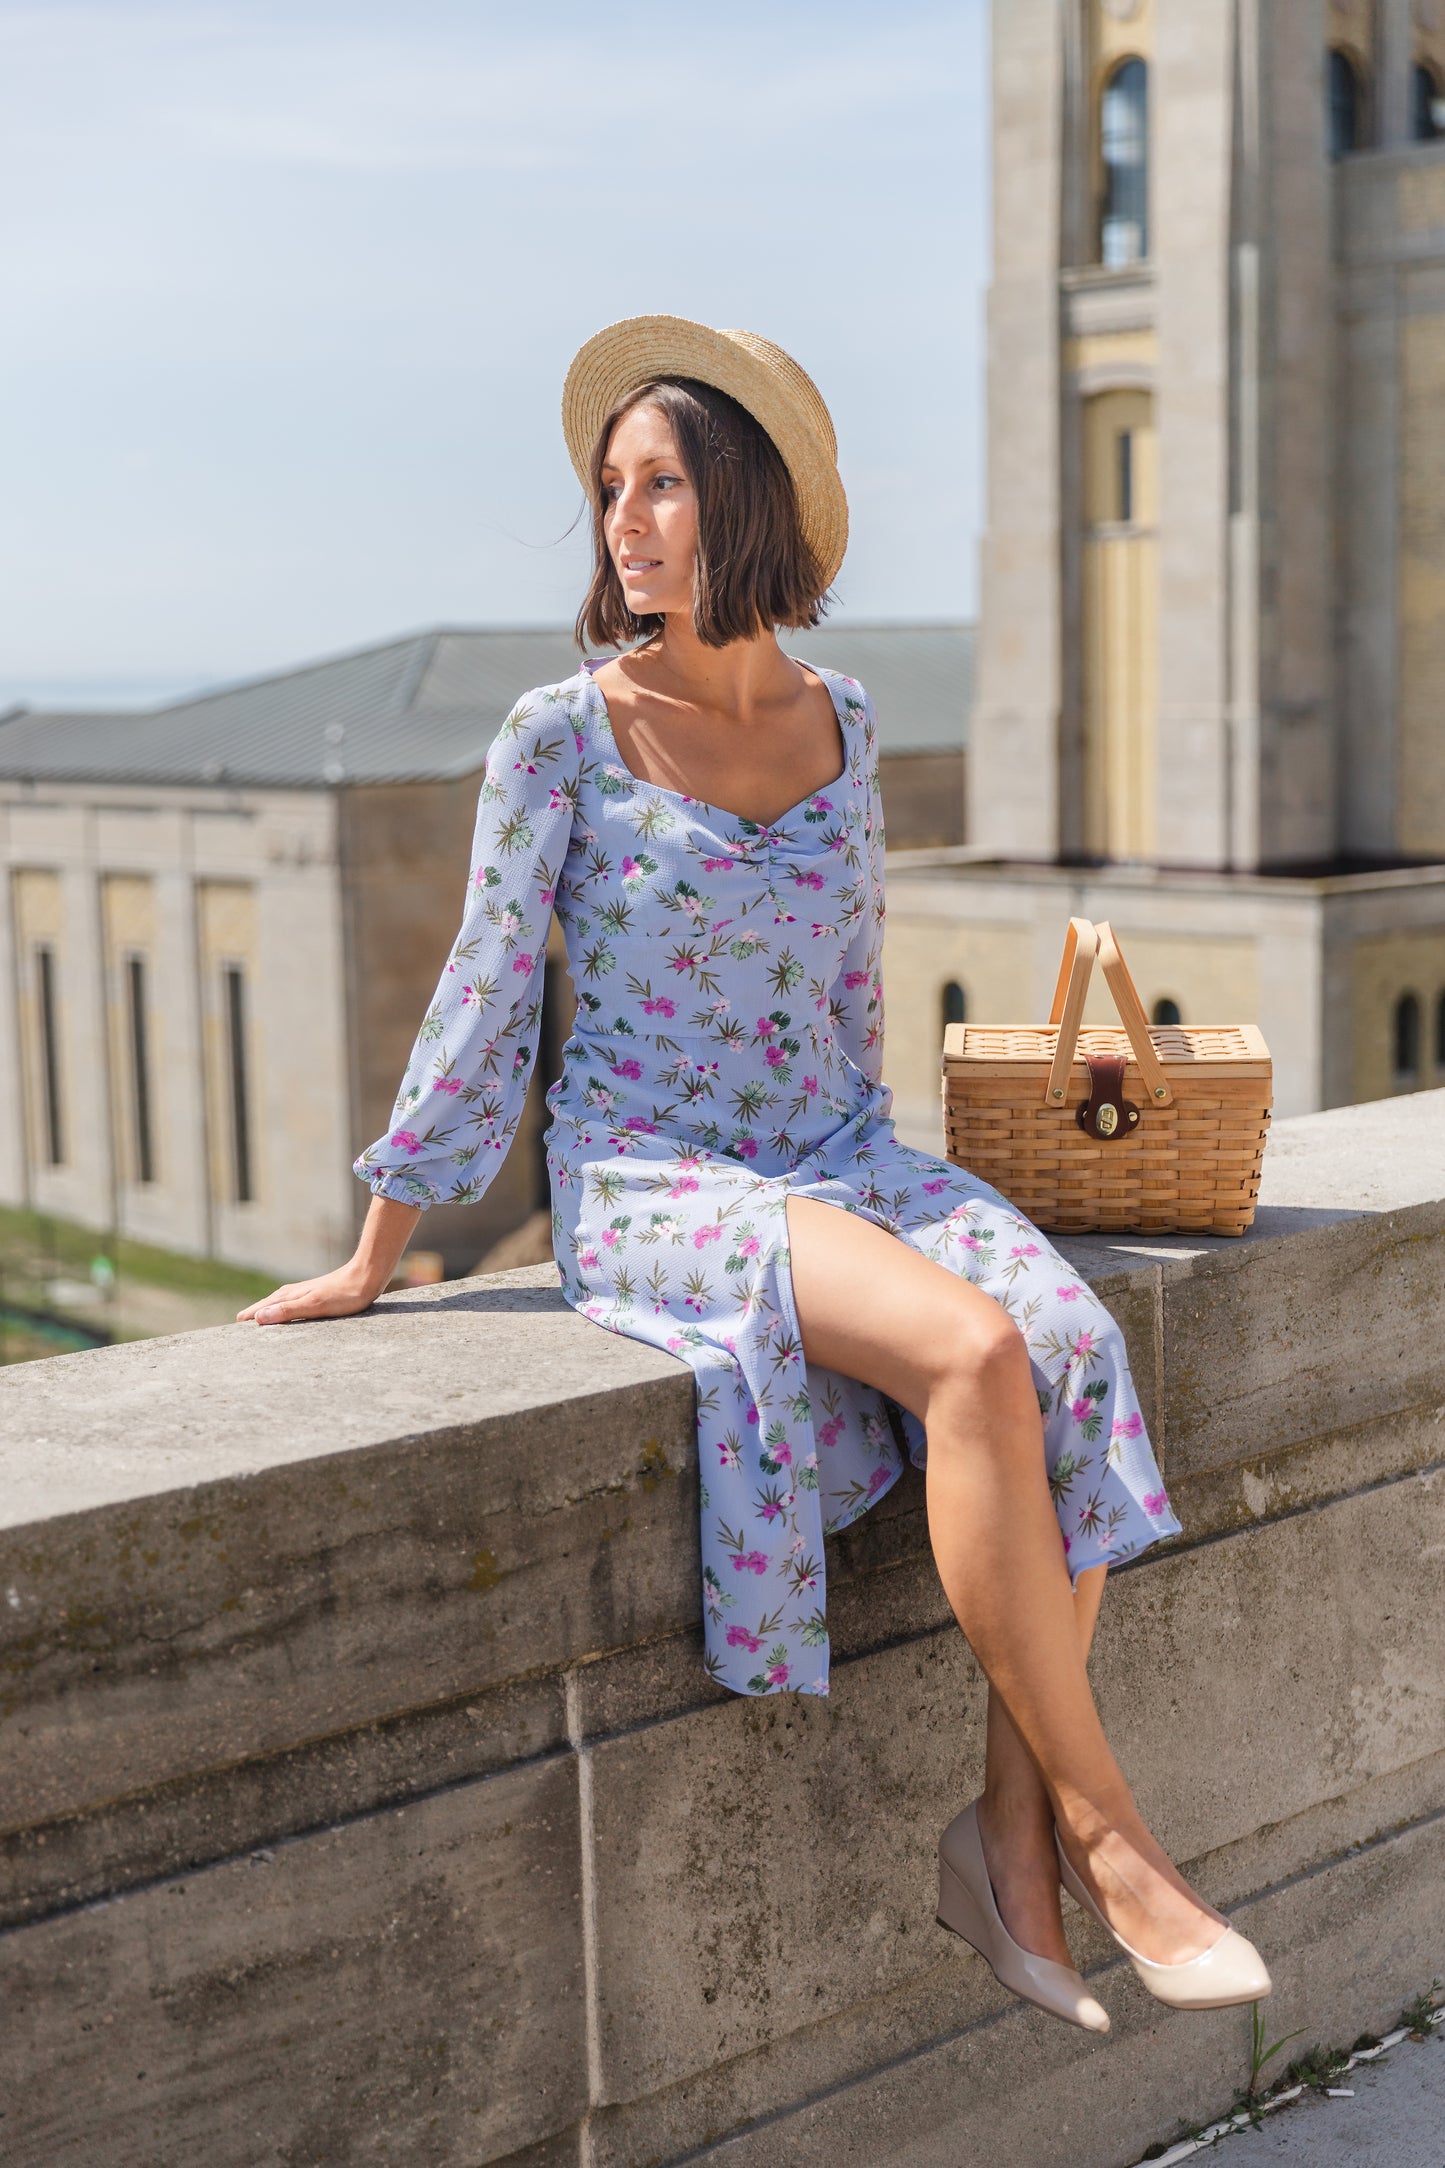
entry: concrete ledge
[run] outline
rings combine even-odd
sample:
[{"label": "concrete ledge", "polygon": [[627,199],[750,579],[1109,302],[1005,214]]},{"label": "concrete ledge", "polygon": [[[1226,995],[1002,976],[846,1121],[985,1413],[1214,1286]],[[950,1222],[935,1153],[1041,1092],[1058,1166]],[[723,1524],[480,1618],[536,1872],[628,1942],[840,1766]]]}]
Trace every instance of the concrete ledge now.
[{"label": "concrete ledge", "polygon": [[[833,1696],[740,1701],[701,1677],[692,1380],[684,1365],[577,1319],[541,1268],[387,1298],[364,1318],[267,1334],[239,1326],[0,1372],[0,1995],[22,2016],[0,2043],[0,2156],[21,2168],[387,2161],[546,2168],[714,2158],[763,2163],[1126,2162],[1178,2112],[1205,2115],[1240,2081],[1241,2013],[1173,2019],[1146,2002],[1081,1922],[1075,1948],[1100,1963],[1117,2033],[1096,2044],[1022,2010],[932,1917],[933,1839],[980,1777],[982,1682],[941,1598],[915,1476],[828,1546]],[[1160,1834],[1219,1903],[1255,1908],[1280,1987],[1269,2022],[1331,2038],[1380,2022],[1445,1965],[1438,1817],[1445,1798],[1445,1346],[1445,1093],[1279,1123],[1256,1228],[1242,1240],[1075,1241],[1067,1248],[1121,1319],[1186,1535],[1114,1576],[1093,1668],[1112,1737]]]}]

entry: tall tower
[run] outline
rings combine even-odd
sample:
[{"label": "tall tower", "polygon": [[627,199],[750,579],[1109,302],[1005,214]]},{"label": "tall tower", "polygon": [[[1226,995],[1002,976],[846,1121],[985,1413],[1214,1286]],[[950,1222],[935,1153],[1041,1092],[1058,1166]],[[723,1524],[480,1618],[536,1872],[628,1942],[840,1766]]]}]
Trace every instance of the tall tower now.
[{"label": "tall tower", "polygon": [[[1440,333],[1438,226],[1445,223],[1445,151],[1427,140],[1445,84],[1445,7],[1432,0],[1011,0],[995,8],[995,276],[989,302],[989,489],[970,791],[972,841],[1021,856],[1253,870],[1445,855],[1445,819],[1421,822],[1410,735],[1421,690],[1389,668],[1403,597],[1384,569],[1407,543],[1401,471],[1424,450],[1409,434],[1429,427],[1429,399],[1396,349],[1422,306]],[[1434,257],[1437,291],[1399,291],[1401,270]]]},{"label": "tall tower", "polygon": [[993,10],[994,269],[987,318],[987,517],[968,777],[969,846],[890,871],[889,969],[900,991],[888,1040],[906,1123],[922,1141],[934,1121],[939,1014],[1020,1023],[1045,1016],[1064,921],[1073,910],[1116,922],[1157,1022],[1259,1022],[1272,1048],[1281,1113],[1445,1083],[1445,0],[997,0]]}]

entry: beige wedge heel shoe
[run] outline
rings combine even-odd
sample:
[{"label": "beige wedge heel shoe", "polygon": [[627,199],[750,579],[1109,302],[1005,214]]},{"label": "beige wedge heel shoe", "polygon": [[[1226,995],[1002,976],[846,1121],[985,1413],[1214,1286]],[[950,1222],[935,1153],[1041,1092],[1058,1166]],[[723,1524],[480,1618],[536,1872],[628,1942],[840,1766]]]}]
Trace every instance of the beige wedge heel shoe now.
[{"label": "beige wedge heel shoe", "polygon": [[939,1921],[971,1945],[986,1960],[999,1982],[1027,2002],[1080,2027],[1102,2033],[1110,2031],[1110,2019],[1075,1970],[1022,1949],[1010,1935],[1001,1918],[987,1870],[974,1801],[952,1820],[939,1839]]},{"label": "beige wedge heel shoe", "polygon": [[1166,2005],[1186,2011],[1227,2007],[1269,1997],[1273,1983],[1261,1956],[1252,1943],[1226,1924],[1218,1940],[1198,1957],[1167,1965],[1144,1958],[1119,1936],[1066,1857],[1056,1829],[1055,1841],[1063,1884],[1078,1905],[1101,1923],[1129,1960],[1139,1978],[1152,1995]]}]

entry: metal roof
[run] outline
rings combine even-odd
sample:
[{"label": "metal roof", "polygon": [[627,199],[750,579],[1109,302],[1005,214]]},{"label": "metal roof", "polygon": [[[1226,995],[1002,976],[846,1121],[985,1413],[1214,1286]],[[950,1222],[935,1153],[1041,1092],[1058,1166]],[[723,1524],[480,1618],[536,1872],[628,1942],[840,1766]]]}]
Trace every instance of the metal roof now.
[{"label": "metal roof", "polygon": [[[18,710],[0,719],[0,778],[300,787],[451,778],[479,770],[496,730],[524,691],[573,676],[580,660],[569,630],[440,628],[144,710],[112,712]],[[790,651],[859,679],[875,699],[885,752],[961,747],[972,702],[974,627],[953,625],[828,627],[784,637]]]}]

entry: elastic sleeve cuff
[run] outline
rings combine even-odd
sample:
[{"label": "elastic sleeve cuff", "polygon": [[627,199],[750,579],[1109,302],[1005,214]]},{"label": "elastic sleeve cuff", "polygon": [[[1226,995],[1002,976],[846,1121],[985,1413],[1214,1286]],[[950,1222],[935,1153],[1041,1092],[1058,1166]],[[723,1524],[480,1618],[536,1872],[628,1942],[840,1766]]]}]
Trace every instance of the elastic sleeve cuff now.
[{"label": "elastic sleeve cuff", "polygon": [[397,1202],[425,1209],[437,1201],[436,1192],[424,1178],[411,1172],[366,1167],[358,1161],[353,1166],[353,1173],[376,1194]]}]

